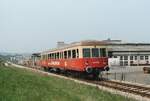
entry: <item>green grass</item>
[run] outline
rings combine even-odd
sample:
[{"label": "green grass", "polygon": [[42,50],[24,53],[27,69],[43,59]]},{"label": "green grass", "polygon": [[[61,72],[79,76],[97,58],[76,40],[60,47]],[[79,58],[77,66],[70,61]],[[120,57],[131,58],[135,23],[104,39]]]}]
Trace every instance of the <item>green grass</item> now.
[{"label": "green grass", "polygon": [[56,77],[53,77],[36,73],[26,70],[13,67],[0,67],[0,101],[135,101],[118,95],[114,95],[110,93],[99,90],[97,88],[75,83],[73,81],[61,79]]}]

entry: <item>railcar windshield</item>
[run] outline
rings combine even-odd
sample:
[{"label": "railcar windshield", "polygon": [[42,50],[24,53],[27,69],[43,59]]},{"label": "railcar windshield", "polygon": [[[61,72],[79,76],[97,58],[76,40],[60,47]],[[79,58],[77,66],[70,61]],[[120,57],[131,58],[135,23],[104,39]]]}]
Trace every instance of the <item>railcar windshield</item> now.
[{"label": "railcar windshield", "polygon": [[106,57],[106,48],[101,48],[100,51],[100,56],[102,57]]},{"label": "railcar windshield", "polygon": [[106,57],[107,56],[106,53],[106,48],[83,48],[83,58],[97,57]]},{"label": "railcar windshield", "polygon": [[86,58],[91,57],[91,53],[90,55],[91,51],[90,53],[90,48],[83,48],[83,57]]},{"label": "railcar windshield", "polygon": [[97,48],[92,48],[92,57],[99,57],[99,49]]}]

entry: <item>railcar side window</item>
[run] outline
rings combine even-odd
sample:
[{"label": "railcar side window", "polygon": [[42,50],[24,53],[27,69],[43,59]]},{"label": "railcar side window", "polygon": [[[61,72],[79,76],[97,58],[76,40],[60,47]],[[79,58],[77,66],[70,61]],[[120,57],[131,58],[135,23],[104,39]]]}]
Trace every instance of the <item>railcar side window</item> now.
[{"label": "railcar side window", "polygon": [[42,58],[43,61],[44,59],[44,55],[43,54],[41,58]]},{"label": "railcar side window", "polygon": [[64,57],[66,60],[67,56],[67,51],[64,51]]},{"label": "railcar side window", "polygon": [[46,60],[46,56],[44,54],[44,60]]},{"label": "railcar side window", "polygon": [[68,58],[71,58],[71,50],[69,50],[68,53]]},{"label": "railcar side window", "polygon": [[62,60],[64,58],[63,55],[64,57],[63,52],[61,52],[62,56]]},{"label": "railcar side window", "polygon": [[54,52],[55,58],[53,59],[56,59],[57,54],[55,53]]},{"label": "railcar side window", "polygon": [[48,57],[48,56],[46,53],[45,57],[46,55],[46,61]]},{"label": "railcar side window", "polygon": [[48,53],[46,56],[48,60]]},{"label": "railcar side window", "polygon": [[52,53],[52,59],[54,59],[54,53]]},{"label": "railcar side window", "polygon": [[46,60],[46,55],[44,55],[44,60]]},{"label": "railcar side window", "polygon": [[83,57],[91,57],[90,48],[83,48]]},{"label": "railcar side window", "polygon": [[92,48],[92,57],[99,57],[99,49],[97,48]]},{"label": "railcar side window", "polygon": [[60,56],[59,58],[61,59],[62,58],[61,51],[60,54],[59,52]]},{"label": "railcar side window", "polygon": [[57,55],[56,59],[59,59],[59,52],[57,52]]},{"label": "railcar side window", "polygon": [[101,48],[100,51],[100,56],[102,57],[106,57],[106,49],[105,48]]},{"label": "railcar side window", "polygon": [[48,59],[47,58],[47,55],[42,55],[44,56],[44,60]]},{"label": "railcar side window", "polygon": [[55,53],[53,53],[53,59],[55,59]]},{"label": "railcar side window", "polygon": [[48,55],[46,53],[45,57],[46,61],[48,59]]},{"label": "railcar side window", "polygon": [[48,54],[44,55],[42,55],[42,59],[44,60],[48,59]]},{"label": "railcar side window", "polygon": [[41,59],[44,60],[44,55],[42,55]]},{"label": "railcar side window", "polygon": [[72,50],[72,58],[76,58],[76,50]]},{"label": "railcar side window", "polygon": [[79,49],[77,49],[76,54],[77,52],[77,56],[75,57],[79,58]]},{"label": "railcar side window", "polygon": [[52,58],[52,54],[50,54],[50,60]]},{"label": "railcar side window", "polygon": [[50,59],[50,54],[48,54],[48,59]]}]

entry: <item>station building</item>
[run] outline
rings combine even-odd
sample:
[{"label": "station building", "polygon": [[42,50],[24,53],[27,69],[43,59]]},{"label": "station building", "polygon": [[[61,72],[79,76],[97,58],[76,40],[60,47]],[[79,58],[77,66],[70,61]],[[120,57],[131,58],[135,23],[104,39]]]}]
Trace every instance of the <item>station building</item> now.
[{"label": "station building", "polygon": [[[108,44],[107,46],[108,50],[108,54],[109,58],[118,58],[119,60],[119,65],[122,66],[139,66],[150,65],[150,43],[125,43],[120,40],[121,41],[117,40],[116,41],[114,40],[108,40]],[[107,42],[107,40],[104,41]]]}]

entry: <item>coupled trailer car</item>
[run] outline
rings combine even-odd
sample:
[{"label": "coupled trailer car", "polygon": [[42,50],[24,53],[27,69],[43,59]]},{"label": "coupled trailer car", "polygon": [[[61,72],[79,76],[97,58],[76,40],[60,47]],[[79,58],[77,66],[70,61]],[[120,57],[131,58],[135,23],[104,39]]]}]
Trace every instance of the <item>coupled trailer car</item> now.
[{"label": "coupled trailer car", "polygon": [[41,60],[40,64],[43,68],[48,70],[63,71],[70,71],[86,75],[86,76],[91,75],[94,77],[98,77],[100,73],[100,72],[104,71],[108,71],[109,69],[108,65],[108,61],[107,52],[106,43],[104,43],[100,41],[82,41],[80,42],[74,43],[61,47],[47,51],[41,53]]}]

